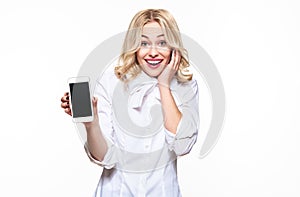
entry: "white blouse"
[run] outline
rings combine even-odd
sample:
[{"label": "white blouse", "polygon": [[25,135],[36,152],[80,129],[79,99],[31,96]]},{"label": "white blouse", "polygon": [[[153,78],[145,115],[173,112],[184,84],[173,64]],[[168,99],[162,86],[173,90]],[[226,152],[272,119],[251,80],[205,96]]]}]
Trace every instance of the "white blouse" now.
[{"label": "white blouse", "polygon": [[181,196],[177,178],[177,173],[176,158],[190,152],[197,138],[199,122],[198,99],[198,88],[196,80],[185,83],[180,83],[174,78],[170,85],[171,92],[178,108],[182,112],[182,117],[177,128],[176,135],[164,128],[159,89],[158,90],[157,79],[153,78],[142,72],[125,87],[123,82],[117,79],[112,68],[108,68],[97,81],[94,96],[98,98],[98,111],[100,128],[108,144],[108,150],[104,158],[101,162],[92,157],[85,143],[85,149],[87,154],[91,161],[103,167],[103,171],[94,196],[97,197],[163,197],[176,197]]}]

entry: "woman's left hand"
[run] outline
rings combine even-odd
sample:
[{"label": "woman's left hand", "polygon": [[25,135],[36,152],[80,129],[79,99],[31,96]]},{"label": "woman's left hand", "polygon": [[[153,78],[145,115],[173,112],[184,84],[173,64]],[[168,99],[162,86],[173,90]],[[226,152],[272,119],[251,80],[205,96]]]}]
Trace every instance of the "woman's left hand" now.
[{"label": "woman's left hand", "polygon": [[172,79],[176,73],[179,67],[179,65],[181,57],[180,52],[179,54],[178,50],[173,50],[171,56],[171,60],[169,64],[167,65],[166,66],[162,72],[158,77],[158,81],[159,85],[166,86],[164,87],[169,87],[172,80]]}]

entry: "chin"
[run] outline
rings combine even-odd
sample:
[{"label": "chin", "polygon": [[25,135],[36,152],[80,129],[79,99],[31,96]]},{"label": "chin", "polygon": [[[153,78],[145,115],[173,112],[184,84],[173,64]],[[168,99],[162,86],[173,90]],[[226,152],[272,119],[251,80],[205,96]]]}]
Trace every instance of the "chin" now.
[{"label": "chin", "polygon": [[160,74],[162,72],[156,72],[145,70],[143,70],[148,76],[157,78]]},{"label": "chin", "polygon": [[145,63],[147,64],[145,64],[142,66],[141,67],[144,72],[148,75],[152,77],[158,77],[161,73],[165,67],[166,66],[162,64],[158,65],[153,65],[155,66]]}]

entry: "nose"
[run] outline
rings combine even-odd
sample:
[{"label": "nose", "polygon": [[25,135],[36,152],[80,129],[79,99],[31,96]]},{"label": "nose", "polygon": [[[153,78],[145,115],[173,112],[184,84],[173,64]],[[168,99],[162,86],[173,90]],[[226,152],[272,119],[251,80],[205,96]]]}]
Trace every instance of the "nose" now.
[{"label": "nose", "polygon": [[158,56],[158,52],[155,46],[153,46],[150,48],[149,55],[152,59],[153,58]]}]

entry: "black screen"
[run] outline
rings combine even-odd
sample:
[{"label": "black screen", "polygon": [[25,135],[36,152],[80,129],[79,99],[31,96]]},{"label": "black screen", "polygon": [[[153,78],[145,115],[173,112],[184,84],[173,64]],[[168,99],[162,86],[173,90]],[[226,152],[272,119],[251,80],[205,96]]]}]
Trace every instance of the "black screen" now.
[{"label": "black screen", "polygon": [[71,83],[69,84],[70,88],[71,97],[72,107],[73,118],[80,117],[84,117],[91,116],[92,114],[91,108],[91,104],[89,88],[89,83],[87,82],[82,82],[78,83]]}]

